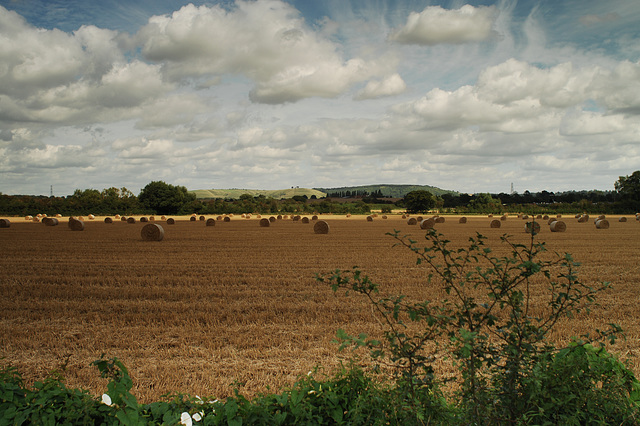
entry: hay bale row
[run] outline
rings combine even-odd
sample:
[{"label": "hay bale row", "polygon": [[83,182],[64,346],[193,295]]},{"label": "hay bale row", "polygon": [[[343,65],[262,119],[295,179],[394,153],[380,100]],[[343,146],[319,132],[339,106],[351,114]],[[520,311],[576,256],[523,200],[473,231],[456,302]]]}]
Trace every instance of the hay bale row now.
[{"label": "hay bale row", "polygon": [[154,223],[154,224],[149,223],[142,228],[141,232],[141,236],[144,241],[162,241],[164,234],[164,229],[159,225]]},{"label": "hay bale row", "polygon": [[84,222],[81,220],[71,217],[69,218],[68,227],[73,231],[83,231],[84,229]]},{"label": "hay bale row", "polygon": [[328,234],[329,232],[329,225],[326,221],[322,220],[318,220],[314,225],[314,233],[319,234]]},{"label": "hay bale row", "polygon": [[45,217],[42,221],[45,225],[46,226],[56,226],[60,223],[59,222],[57,218]]},{"label": "hay bale row", "polygon": [[565,232],[566,230],[566,226],[565,222],[557,220],[555,220],[550,223],[550,228],[551,232]]},{"label": "hay bale row", "polygon": [[525,233],[532,234],[532,233],[536,234],[540,232],[541,228],[540,223],[535,221],[531,222],[526,222],[524,228]]},{"label": "hay bale row", "polygon": [[0,219],[0,228],[9,228],[10,226],[10,220],[8,219]]}]

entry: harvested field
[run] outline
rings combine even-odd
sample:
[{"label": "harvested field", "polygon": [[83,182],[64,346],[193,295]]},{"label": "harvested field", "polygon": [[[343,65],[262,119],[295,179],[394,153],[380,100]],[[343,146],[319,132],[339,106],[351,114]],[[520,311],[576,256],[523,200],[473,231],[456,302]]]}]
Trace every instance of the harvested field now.
[{"label": "harvested field", "polygon": [[[353,333],[379,334],[380,327],[369,306],[359,296],[334,296],[331,290],[315,281],[314,274],[358,266],[381,285],[382,294],[407,294],[411,296],[440,297],[441,291],[426,284],[427,267],[415,265],[415,256],[384,234],[395,229],[421,242],[425,231],[394,214],[386,220],[368,222],[362,217],[319,216],[332,228],[327,235],[315,235],[313,228],[285,219],[269,227],[259,227],[256,219],[221,222],[211,229],[190,222],[189,217],[178,218],[173,226],[164,227],[164,240],[154,245],[140,239],[143,223],[129,224],[119,221],[107,225],[101,218],[85,223],[84,232],[73,232],[66,226],[49,227],[19,218],[11,218],[11,227],[0,230],[0,271],[0,359],[20,370],[28,382],[43,378],[49,370],[65,367],[66,386],[88,388],[97,396],[105,391],[106,383],[90,363],[102,354],[119,357],[129,369],[134,382],[133,392],[142,403],[157,400],[165,393],[178,392],[219,397],[231,395],[234,384],[242,383],[241,392],[249,396],[291,384],[318,364],[330,369],[351,353],[337,353],[337,345],[330,343],[339,327]],[[640,222],[620,222],[612,216],[609,229],[596,229],[593,223],[579,223],[577,219],[566,219],[566,232],[552,232],[544,222],[538,239],[545,242],[549,251],[568,252],[582,265],[577,274],[588,285],[609,280],[614,288],[601,296],[592,313],[561,322],[552,338],[560,342],[616,321],[626,330],[626,340],[620,340],[614,349],[640,375],[640,321],[637,254],[640,250]],[[497,253],[507,253],[499,237],[509,233],[515,242],[528,241],[521,220],[502,221],[500,229],[492,229],[486,217],[467,217],[467,224],[458,224],[458,216],[434,226],[456,247],[466,246],[469,237],[480,231]],[[451,367],[438,366],[443,374]]]}]

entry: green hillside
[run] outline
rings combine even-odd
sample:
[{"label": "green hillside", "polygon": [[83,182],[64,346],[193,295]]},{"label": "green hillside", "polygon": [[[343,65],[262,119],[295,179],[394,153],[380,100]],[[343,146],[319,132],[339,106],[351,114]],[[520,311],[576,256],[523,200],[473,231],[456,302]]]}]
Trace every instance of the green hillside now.
[{"label": "green hillside", "polygon": [[435,187],[427,185],[390,185],[381,184],[379,185],[353,186],[349,187],[325,188],[315,188],[318,190],[328,194],[335,193],[344,193],[349,192],[353,194],[357,192],[361,193],[366,192],[370,194],[374,192],[381,191],[382,195],[386,197],[397,198],[402,198],[409,192],[417,190],[426,190],[437,196],[448,193],[457,194],[456,191],[445,190]]},{"label": "green hillside", "polygon": [[301,188],[289,188],[291,189],[271,190],[243,189],[221,189],[199,190],[188,191],[194,193],[198,199],[213,199],[217,198],[222,199],[239,199],[241,195],[246,194],[250,195],[254,197],[262,195],[268,198],[279,199],[284,199],[291,198],[296,195],[301,196],[306,196],[310,198],[315,195],[316,198],[322,198],[326,196],[326,193],[315,189]]}]

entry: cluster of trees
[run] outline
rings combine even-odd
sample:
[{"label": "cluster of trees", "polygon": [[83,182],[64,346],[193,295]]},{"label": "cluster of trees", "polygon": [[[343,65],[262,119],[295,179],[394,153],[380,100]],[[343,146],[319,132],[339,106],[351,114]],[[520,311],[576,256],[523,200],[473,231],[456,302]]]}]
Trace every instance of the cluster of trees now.
[{"label": "cluster of trees", "polygon": [[348,190],[342,191],[336,191],[327,193],[327,197],[334,198],[371,198],[376,199],[381,198],[385,198],[381,189],[380,189],[369,192],[365,190],[358,190],[352,191]]},{"label": "cluster of trees", "polygon": [[[347,203],[299,196],[282,200],[244,194],[238,199],[199,200],[183,186],[176,186],[160,181],[154,181],[145,186],[137,197],[127,188],[110,188],[100,191],[93,189],[77,190],[69,197],[21,196],[11,196],[0,194],[0,214],[17,216],[38,213],[72,215],[93,213],[107,215],[116,214],[214,214],[258,212],[263,213],[307,213],[360,214],[369,213],[374,207],[388,213],[393,208],[403,209],[413,213],[430,211],[468,213],[490,213],[513,212],[536,213],[542,212],[569,213],[577,212],[630,214],[640,211],[640,170],[628,176],[621,176],[614,185],[615,191],[574,191],[558,193],[543,191],[537,193],[509,194],[444,194],[437,196],[427,190],[415,190],[408,193],[400,200],[396,202],[382,196],[381,190],[359,193],[344,190],[344,197],[361,197]],[[332,197],[343,192],[328,194]]]}]

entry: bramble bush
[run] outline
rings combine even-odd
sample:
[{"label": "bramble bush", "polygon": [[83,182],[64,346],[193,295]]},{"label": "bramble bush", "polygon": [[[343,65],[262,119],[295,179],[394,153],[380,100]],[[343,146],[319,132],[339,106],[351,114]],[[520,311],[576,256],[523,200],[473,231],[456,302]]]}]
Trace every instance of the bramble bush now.
[{"label": "bramble bush", "polygon": [[[425,284],[440,286],[448,296],[443,300],[410,300],[405,295],[379,297],[379,286],[357,268],[318,275],[316,280],[330,285],[335,293],[341,290],[367,297],[384,325],[384,339],[374,340],[364,333],[353,337],[340,329],[336,334],[341,347],[366,347],[378,365],[393,365],[393,375],[387,379],[374,371],[365,371],[352,362],[331,375],[321,374],[318,368],[279,393],[266,393],[249,400],[238,392],[224,401],[181,394],[167,395],[160,401],[141,405],[131,393],[132,381],[125,366],[117,358],[105,359],[104,355],[92,364],[109,380],[105,394],[97,398],[82,390],[66,388],[62,374],[54,371],[47,379],[27,388],[19,372],[10,367],[0,368],[0,425],[241,425],[245,424],[270,425],[308,424],[319,425],[530,424],[640,424],[640,383],[622,361],[606,350],[606,343],[613,343],[622,330],[616,325],[571,340],[565,347],[557,348],[545,339],[563,317],[589,311],[598,293],[610,287],[605,283],[593,288],[579,281],[575,271],[578,264],[568,255],[545,256],[546,245],[535,241],[535,227],[531,226],[531,242],[526,245],[512,243],[507,235],[501,238],[511,253],[496,257],[480,233],[469,239],[469,247],[452,249],[445,237],[434,230],[427,231],[425,248],[396,232],[390,234],[398,245],[416,254],[418,262],[429,268]],[[435,357],[445,355],[456,365],[458,373],[454,386],[437,377],[433,364]]]}]

